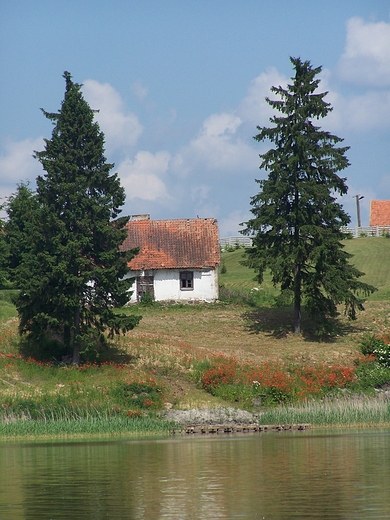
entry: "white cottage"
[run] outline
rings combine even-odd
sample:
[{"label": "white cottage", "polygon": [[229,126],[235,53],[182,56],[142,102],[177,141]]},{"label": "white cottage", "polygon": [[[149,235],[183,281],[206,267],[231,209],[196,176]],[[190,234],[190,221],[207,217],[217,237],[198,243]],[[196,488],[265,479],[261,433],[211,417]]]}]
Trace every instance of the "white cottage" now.
[{"label": "white cottage", "polygon": [[145,293],[149,293],[155,301],[206,301],[211,302],[218,299],[218,268],[220,261],[220,253],[218,227],[216,219],[208,218],[161,220],[150,220],[148,215],[133,216],[127,225],[127,237],[122,246],[121,250],[127,250],[139,247],[139,252],[129,263],[130,271],[128,276],[137,279],[132,288],[133,292],[130,303],[134,303],[140,300]]}]

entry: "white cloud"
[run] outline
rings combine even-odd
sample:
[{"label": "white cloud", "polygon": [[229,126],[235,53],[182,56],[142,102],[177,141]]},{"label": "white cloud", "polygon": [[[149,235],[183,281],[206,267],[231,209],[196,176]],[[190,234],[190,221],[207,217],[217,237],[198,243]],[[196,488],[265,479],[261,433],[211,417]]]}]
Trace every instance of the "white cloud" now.
[{"label": "white cloud", "polygon": [[334,90],[330,90],[329,94],[324,101],[330,102],[334,110],[329,113],[321,126],[326,127],[332,132],[345,132],[362,133],[371,131],[377,129],[386,129],[390,128],[390,91],[369,91],[361,95],[351,94],[346,96]]},{"label": "white cloud", "polygon": [[211,186],[204,184],[199,184],[201,185],[196,185],[191,187],[191,199],[195,201],[202,201],[207,199],[211,190]]},{"label": "white cloud", "polygon": [[42,173],[42,167],[38,160],[33,157],[34,151],[40,151],[44,149],[44,144],[42,136],[35,139],[29,138],[19,142],[7,141],[4,146],[4,151],[0,156],[0,163],[1,179],[3,184],[12,184],[13,188],[12,191],[15,191],[17,183],[28,180],[33,181],[38,175]]},{"label": "white cloud", "polygon": [[128,201],[135,198],[152,201],[159,199],[169,199],[170,197],[165,184],[161,177],[167,172],[170,159],[170,153],[163,151],[153,154],[147,151],[141,151],[136,154],[134,161],[128,158],[119,164],[118,171],[122,184],[125,189]]},{"label": "white cloud", "polygon": [[173,170],[180,176],[186,176],[196,169],[202,169],[227,172],[240,172],[249,168],[253,168],[256,163],[256,154],[250,146],[241,138],[237,134],[242,122],[241,118],[232,113],[221,113],[219,114],[213,114],[206,119],[198,136],[191,141],[187,146],[183,147],[173,160]]},{"label": "white cloud", "polygon": [[347,21],[347,32],[345,48],[338,65],[339,76],[344,80],[363,85],[384,86],[390,86],[390,24],[383,21],[379,22],[364,22],[364,20],[358,17],[353,17]]},{"label": "white cloud", "polygon": [[265,98],[275,99],[270,89],[273,86],[277,87],[279,86],[286,87],[287,82],[287,78],[279,73],[275,67],[269,67],[266,72],[261,74],[250,82],[247,94],[240,104],[237,111],[239,115],[244,121],[253,125],[254,130],[256,126],[267,126],[269,122],[269,118],[274,114],[274,111],[270,105],[266,102]]},{"label": "white cloud", "polygon": [[238,117],[233,114],[225,113],[219,114],[213,114],[206,119],[203,125],[203,129],[200,135],[207,137],[213,137],[233,135],[241,124],[242,122],[239,117]]},{"label": "white cloud", "polygon": [[82,89],[85,97],[92,109],[99,110],[95,117],[105,135],[106,146],[107,152],[111,154],[114,151],[124,149],[127,151],[136,144],[138,139],[142,132],[143,128],[139,121],[137,116],[126,109],[123,101],[120,95],[110,84],[106,83],[103,84],[91,79],[84,81]]},{"label": "white cloud", "polygon": [[219,233],[221,238],[232,236],[241,236],[241,233],[239,231],[245,230],[245,226],[240,226],[239,224],[246,221],[250,219],[250,215],[249,211],[245,212],[239,210],[235,210],[222,219],[218,220]]}]

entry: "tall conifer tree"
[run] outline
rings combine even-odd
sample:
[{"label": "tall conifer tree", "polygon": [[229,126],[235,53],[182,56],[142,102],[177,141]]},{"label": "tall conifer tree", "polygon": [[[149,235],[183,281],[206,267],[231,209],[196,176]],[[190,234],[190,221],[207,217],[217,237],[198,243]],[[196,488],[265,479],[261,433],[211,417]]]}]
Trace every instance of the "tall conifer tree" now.
[{"label": "tall conifer tree", "polygon": [[123,278],[128,271],[127,264],[135,252],[120,252],[119,248],[126,235],[125,225],[129,217],[118,217],[125,200],[125,194],[117,174],[110,174],[113,164],[108,164],[104,155],[104,136],[94,118],[94,113],[82,96],[80,85],[73,82],[70,73],[65,72],[66,89],[61,108],[58,113],[42,112],[54,125],[51,140],[45,139],[45,150],[35,153],[46,174],[37,177],[36,210],[29,232],[34,239],[30,241],[19,267],[20,296],[17,302],[20,319],[20,331],[27,334],[31,341],[39,341],[46,337],[56,339],[75,363],[80,363],[80,351],[90,348],[103,339],[103,334],[107,329],[111,335],[132,329],[139,321],[140,317],[133,316],[125,317],[116,315],[112,308],[125,305],[129,298],[128,291],[132,282]]},{"label": "tall conifer tree", "polygon": [[287,88],[272,87],[271,91],[278,96],[277,100],[266,99],[267,103],[281,114],[271,117],[272,127],[257,127],[259,133],[253,138],[259,142],[269,140],[274,146],[260,156],[262,160],[260,168],[269,172],[267,180],[256,180],[260,187],[260,192],[251,199],[253,218],[249,220],[243,233],[253,236],[253,247],[247,250],[246,264],[256,270],[258,282],[262,283],[264,271],[270,268],[274,285],[280,285],[282,291],[292,293],[294,307],[293,330],[298,333],[301,327],[301,305],[303,301],[309,313],[323,327],[329,318],[337,316],[337,305],[344,303],[346,312],[351,319],[355,319],[357,310],[363,309],[363,301],[358,295],[367,295],[376,289],[358,280],[363,275],[349,263],[351,255],[345,251],[342,242],[346,237],[340,228],[351,222],[336,197],[347,193],[346,179],[339,177],[336,173],[350,166],[346,154],[348,147],[337,146],[342,139],[314,125],[313,120],[323,118],[333,109],[324,100],[327,92],[321,93],[317,91],[320,81],[317,77],[322,67],[313,68],[308,60],[303,62],[300,58],[290,58],[295,74]]}]

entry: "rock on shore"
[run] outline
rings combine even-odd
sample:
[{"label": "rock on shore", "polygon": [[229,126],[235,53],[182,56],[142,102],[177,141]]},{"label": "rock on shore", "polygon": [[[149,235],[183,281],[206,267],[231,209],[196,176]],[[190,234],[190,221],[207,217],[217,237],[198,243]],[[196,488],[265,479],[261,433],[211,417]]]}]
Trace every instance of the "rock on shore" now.
[{"label": "rock on shore", "polygon": [[217,408],[194,409],[186,410],[175,410],[171,409],[164,413],[164,417],[166,420],[175,422],[184,425],[203,425],[238,424],[243,425],[256,424],[258,421],[258,415],[242,410],[229,407],[221,407]]}]

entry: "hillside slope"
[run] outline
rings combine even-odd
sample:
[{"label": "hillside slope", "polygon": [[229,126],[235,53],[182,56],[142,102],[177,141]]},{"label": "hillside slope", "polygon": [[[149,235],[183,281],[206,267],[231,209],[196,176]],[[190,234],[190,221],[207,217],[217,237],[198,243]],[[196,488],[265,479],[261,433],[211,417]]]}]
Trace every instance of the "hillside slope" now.
[{"label": "hillside slope", "polygon": [[[376,287],[378,291],[371,295],[369,299],[379,301],[390,299],[390,239],[383,237],[368,237],[355,239],[345,240],[345,249],[354,256],[350,261],[361,271],[365,274],[362,280]],[[254,287],[260,287],[254,280],[254,271],[245,267],[240,263],[243,259],[244,249],[238,249],[231,252],[226,252],[222,254],[222,263],[226,268],[226,274],[220,274],[220,283],[227,289],[231,289],[243,291],[247,291]],[[264,281],[261,287],[267,293],[275,295],[279,292],[272,285],[270,275],[264,277]]]}]

